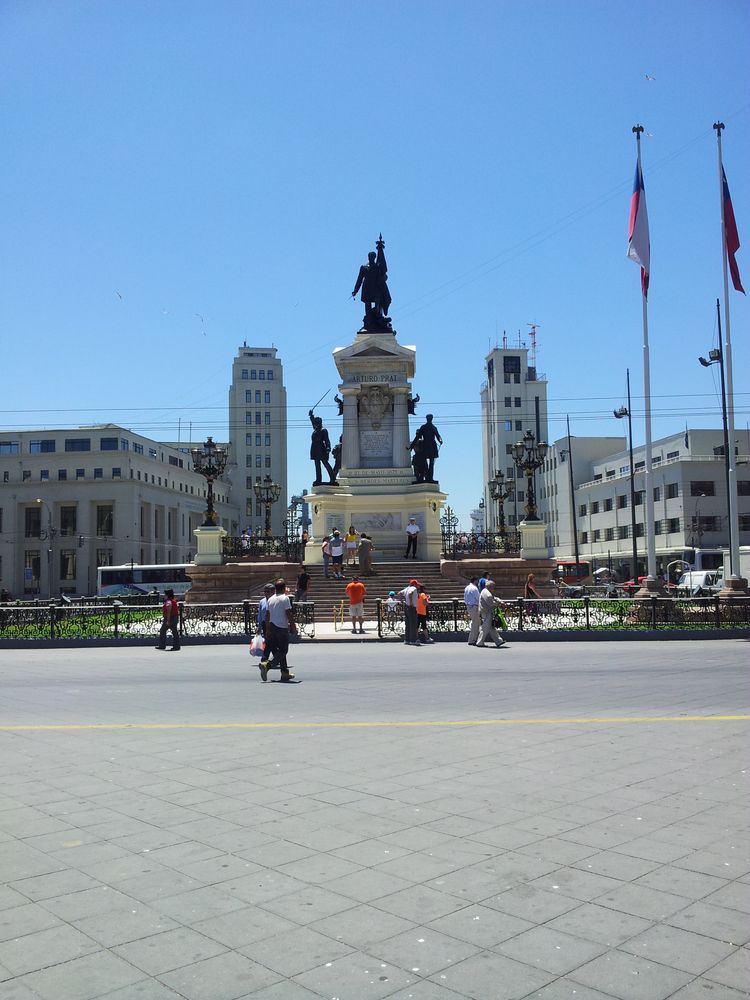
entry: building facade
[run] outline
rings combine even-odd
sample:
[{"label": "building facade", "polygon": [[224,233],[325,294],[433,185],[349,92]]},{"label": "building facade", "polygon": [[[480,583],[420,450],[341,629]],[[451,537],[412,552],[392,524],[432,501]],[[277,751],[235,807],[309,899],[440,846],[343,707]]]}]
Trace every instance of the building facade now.
[{"label": "building facade", "polygon": [[[728,546],[728,504],[722,430],[693,429],[653,441],[652,480],[657,572],[665,572],[672,561],[683,559],[697,569],[712,569],[722,565],[724,549]],[[629,455],[623,439],[590,439],[572,438],[574,482],[579,558],[591,562],[593,567],[610,567],[621,580],[634,576]],[[553,443],[543,471],[548,507],[549,540],[556,558],[574,558],[568,465],[559,456],[567,447],[567,436]],[[750,544],[750,442],[746,431],[736,435],[739,544]],[[643,471],[645,464],[645,448],[634,448],[634,473],[638,575],[646,572]],[[609,443],[620,440],[621,447],[609,451]]]},{"label": "building facade", "polygon": [[[96,569],[102,565],[190,562],[195,551],[194,529],[204,521],[207,488],[205,479],[193,470],[189,450],[153,441],[112,423],[76,429],[6,432],[0,437],[0,587],[14,596],[56,596],[62,593],[89,595],[96,592]],[[239,511],[230,501],[228,484],[219,480],[214,485],[215,506],[221,525],[231,534],[238,533]]]},{"label": "building facade", "polygon": [[[487,483],[494,477],[496,471],[502,471],[507,480],[516,481],[516,471],[511,452],[513,444],[519,441],[527,430],[531,430],[538,441],[546,441],[548,433],[547,380],[529,362],[529,351],[525,346],[496,348],[487,355],[485,362],[486,379],[480,390],[482,422],[483,484],[487,531],[497,528],[498,505],[490,499]],[[512,487],[511,494],[505,504],[506,523],[513,527],[524,518],[525,484],[518,480],[518,488]],[[537,503],[540,516],[546,517],[546,502],[537,492]]]},{"label": "building facade", "polygon": [[277,537],[285,533],[284,521],[287,517],[287,402],[282,363],[274,347],[248,347],[246,343],[239,348],[232,367],[232,379],[229,391],[229,434],[230,450],[228,474],[231,484],[231,498],[240,510],[241,527],[262,535],[265,523],[265,507],[255,498],[254,484],[262,482],[268,476],[281,487],[280,499],[271,507],[271,531]]}]

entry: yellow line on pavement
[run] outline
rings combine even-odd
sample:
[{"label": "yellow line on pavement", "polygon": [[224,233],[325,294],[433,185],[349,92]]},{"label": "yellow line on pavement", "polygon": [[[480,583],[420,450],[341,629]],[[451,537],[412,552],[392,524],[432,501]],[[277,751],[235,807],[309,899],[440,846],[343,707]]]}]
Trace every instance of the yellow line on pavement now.
[{"label": "yellow line on pavement", "polygon": [[750,721],[750,714],[738,715],[704,715],[612,717],[574,717],[550,718],[396,721],[304,722],[174,723],[134,723],[42,724],[0,725],[0,732],[49,731],[122,730],[233,730],[386,728],[461,727],[496,726],[614,724]]}]

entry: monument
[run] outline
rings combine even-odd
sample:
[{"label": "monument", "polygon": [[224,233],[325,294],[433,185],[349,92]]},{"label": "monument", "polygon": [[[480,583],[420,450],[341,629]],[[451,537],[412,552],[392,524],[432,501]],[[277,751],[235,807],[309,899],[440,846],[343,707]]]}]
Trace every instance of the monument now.
[{"label": "monument", "polygon": [[[343,423],[335,467],[328,476],[334,482],[321,482],[320,467],[316,462],[316,480],[306,499],[312,515],[312,542],[307,546],[306,562],[321,562],[320,546],[314,543],[337,527],[343,534],[350,524],[373,539],[379,558],[402,558],[409,517],[414,517],[420,528],[420,558],[438,561],[441,548],[440,513],[447,496],[441,491],[434,472],[441,438],[430,413],[411,436],[409,422],[419,398],[411,392],[416,368],[416,348],[399,344],[388,313],[392,301],[388,286],[384,242],[381,235],[358,273],[352,297],[360,293],[365,309],[362,325],[349,346],[334,348],[333,357],[340,379],[336,400]],[[329,438],[321,422],[312,425]]]}]

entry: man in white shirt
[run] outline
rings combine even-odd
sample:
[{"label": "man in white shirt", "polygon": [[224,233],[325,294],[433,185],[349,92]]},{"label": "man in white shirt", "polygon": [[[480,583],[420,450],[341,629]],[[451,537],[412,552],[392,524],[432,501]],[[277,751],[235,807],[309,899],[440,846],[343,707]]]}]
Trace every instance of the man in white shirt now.
[{"label": "man in white shirt", "polygon": [[289,634],[296,631],[291,601],[286,593],[285,580],[281,578],[275,581],[275,594],[268,599],[265,618],[266,626],[266,658],[261,660],[259,666],[262,681],[266,682],[269,669],[281,669],[281,681],[288,682],[295,676],[288,670],[287,655],[289,643]]},{"label": "man in white shirt", "polygon": [[407,587],[400,592],[404,605],[405,629],[405,644],[419,646],[423,644],[417,640],[417,602],[419,581],[415,579],[411,579]]},{"label": "man in white shirt", "polygon": [[494,595],[495,581],[487,579],[483,590],[481,591],[479,608],[481,623],[481,635],[476,643],[476,647],[483,647],[489,639],[498,648],[505,644],[505,640],[500,636],[494,626],[494,609],[496,605],[501,603]]},{"label": "man in white shirt", "polygon": [[407,546],[404,558],[408,559],[411,550],[413,559],[417,559],[417,540],[420,529],[414,517],[410,517],[406,528],[407,540]]},{"label": "man in white shirt", "polygon": [[344,541],[338,530],[334,530],[330,540],[330,548],[333,576],[337,579],[343,579],[343,563]]},{"label": "man in white shirt", "polygon": [[470,622],[470,631],[468,641],[468,645],[476,645],[479,634],[480,623],[479,614],[480,591],[477,585],[478,581],[477,577],[473,576],[464,591],[464,601]]}]

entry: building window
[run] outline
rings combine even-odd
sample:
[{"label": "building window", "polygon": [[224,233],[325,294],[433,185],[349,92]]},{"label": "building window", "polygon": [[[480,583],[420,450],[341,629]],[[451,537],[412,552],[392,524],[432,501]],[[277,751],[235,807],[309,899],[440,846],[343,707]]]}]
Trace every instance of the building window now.
[{"label": "building window", "polygon": [[55,441],[52,439],[43,439],[41,440],[32,440],[29,445],[29,451],[32,454],[47,453],[54,453],[56,449],[55,446]]},{"label": "building window", "polygon": [[64,549],[60,551],[60,581],[73,581],[76,577],[76,549]]},{"label": "building window", "polygon": [[638,506],[642,505],[644,501],[644,490],[640,490],[635,492],[635,505]]},{"label": "building window", "polygon": [[246,411],[245,417],[245,421],[246,425],[252,425],[253,423],[253,413],[250,411]]},{"label": "building window", "polygon": [[667,519],[667,531],[670,533],[680,533],[680,517]]},{"label": "building window", "polygon": [[253,477],[251,476],[246,476],[246,489],[248,490],[252,490],[253,486]]},{"label": "building window", "polygon": [[719,518],[716,516],[693,516],[691,520],[691,530],[702,533],[705,532],[717,532],[719,530]]},{"label": "building window", "polygon": [[77,510],[76,506],[61,506],[60,511],[60,531],[62,536],[74,536],[77,532]]},{"label": "building window", "polygon": [[612,511],[613,507],[613,498],[605,498],[604,502],[604,506],[603,508],[605,512]]},{"label": "building window", "polygon": [[628,506],[628,498],[627,494],[617,495],[617,509],[626,509]]},{"label": "building window", "polygon": [[118,450],[118,439],[115,437],[104,437],[100,439],[100,450],[104,451],[111,450]]},{"label": "building window", "polygon": [[119,467],[113,467],[112,470],[112,478],[115,479],[120,479],[121,477],[121,468]]},{"label": "building window", "polygon": [[614,478],[616,474],[614,469],[610,470],[606,470],[606,478],[609,479]]},{"label": "building window", "polygon": [[621,540],[626,539],[630,537],[630,525],[622,525],[617,527],[617,537]]},{"label": "building window", "polygon": [[605,540],[610,541],[614,539],[614,527],[610,527],[605,529]]},{"label": "building window", "polygon": [[643,470],[645,467],[645,461],[640,461],[635,463],[635,471],[637,472]]},{"label": "building window", "polygon": [[271,423],[271,416],[270,412],[265,412],[264,415],[264,424],[266,425],[270,425]]},{"label": "building window", "polygon": [[579,516],[583,516],[582,517],[587,515],[587,505],[588,504],[584,503],[579,506]]},{"label": "building window", "polygon": [[679,483],[674,483],[666,484],[666,499],[674,499],[679,497]]},{"label": "building window", "polygon": [[653,489],[653,497],[654,501],[661,501],[661,487],[658,486]]},{"label": "building window", "polygon": [[504,396],[504,406],[507,407],[511,407],[512,405],[512,399],[510,396],[506,396],[505,398]]},{"label": "building window", "polygon": [[257,517],[261,517],[263,513],[262,506],[260,502],[256,500],[255,511],[255,516]]},{"label": "building window", "polygon": [[662,524],[661,520],[655,520],[654,525],[654,535],[662,535]]},{"label": "building window", "polygon": [[11,441],[0,441],[0,455],[9,454],[17,454],[19,451],[19,443]]},{"label": "building window", "polygon": [[248,380],[249,377],[249,373],[247,369],[242,369],[241,372],[241,379],[244,380]]},{"label": "building window", "polygon": [[251,378],[251,380],[257,380],[257,370],[253,369],[250,374]]},{"label": "building window", "polygon": [[715,496],[715,483],[712,481],[690,481],[690,494],[692,497],[707,496]]},{"label": "building window", "polygon": [[746,532],[750,531],[750,514],[740,514],[738,519],[739,521],[739,530],[742,532]]},{"label": "building window", "polygon": [[41,535],[41,505],[25,508],[25,531],[24,533],[26,538],[39,538]]},{"label": "building window", "polygon": [[139,454],[143,454],[144,450],[143,445],[133,441],[132,449],[134,453]]},{"label": "building window", "polygon": [[643,523],[636,523],[636,537],[644,537],[644,527]]},{"label": "building window", "polygon": [[252,458],[252,454],[248,453],[247,455],[246,453],[246,467],[252,467],[253,463]]},{"label": "building window", "polygon": [[[96,535],[99,537],[113,537],[113,505],[96,505]],[[141,534],[143,533],[141,527]]]},{"label": "building window", "polygon": [[264,390],[264,400],[265,404],[270,404],[271,402],[271,394],[270,390]]},{"label": "building window", "polygon": [[255,425],[260,425],[262,421],[261,420],[261,413],[256,411],[255,416]]},{"label": "building window", "polygon": [[267,370],[267,379],[269,380],[273,380],[274,378],[274,374],[273,370]]},{"label": "building window", "polygon": [[591,514],[598,514],[600,509],[600,501],[593,501],[591,504]]},{"label": "building window", "polygon": [[251,447],[253,442],[253,437],[252,432],[247,432],[246,435],[245,441],[246,447]]},{"label": "building window", "polygon": [[737,492],[738,496],[750,496],[750,480],[737,480]]},{"label": "building window", "polygon": [[96,548],[96,566],[109,566],[113,565],[113,554],[111,549],[103,548]]},{"label": "building window", "polygon": [[506,455],[510,455],[509,456],[513,454],[513,445],[511,444],[506,444],[505,449],[506,447]]},{"label": "building window", "polygon": [[59,481],[63,481],[67,480],[67,470],[65,469],[59,469],[58,472],[58,479]]},{"label": "building window", "polygon": [[597,542],[601,541],[601,530],[596,528],[593,532],[593,542]]},{"label": "building window", "polygon": [[264,435],[264,443],[265,447],[270,447],[271,445],[271,433],[267,431]]},{"label": "building window", "polygon": [[675,459],[679,457],[679,451],[673,451],[671,452],[667,452],[666,459],[668,460]]},{"label": "building window", "polygon": [[85,478],[85,469],[80,468],[76,468],[76,480],[80,480]]},{"label": "building window", "polygon": [[588,542],[588,532],[583,530],[580,534],[580,540],[581,544],[587,544]]},{"label": "building window", "polygon": [[255,390],[255,403],[260,405],[261,401],[261,390]]},{"label": "building window", "polygon": [[34,591],[38,589],[40,574],[40,554],[38,550],[25,550],[24,555],[24,567],[25,571],[24,575],[25,587],[25,591]]},{"label": "building window", "polygon": [[519,397],[515,397],[514,400],[514,405],[517,409],[521,407],[521,398]]},{"label": "building window", "polygon": [[44,469],[40,470],[40,481],[49,481],[49,470],[47,469]]},{"label": "building window", "polygon": [[94,479],[102,479],[103,477],[103,469],[101,468],[94,468],[93,473]]},{"label": "building window", "polygon": [[91,450],[90,438],[71,438],[69,439],[65,439],[65,452],[82,452]]},{"label": "building window", "polygon": [[31,471],[29,470],[23,470],[22,473],[22,482],[26,482],[31,480]]},{"label": "building window", "polygon": [[265,468],[270,470],[271,466],[271,456],[266,454],[265,459]]},{"label": "building window", "polygon": [[149,447],[148,452],[149,457],[155,459],[157,458],[157,451],[155,448]]},{"label": "building window", "polygon": [[504,429],[507,433],[507,431],[512,431],[513,429],[513,421],[511,420],[506,420],[504,423]]},{"label": "building window", "polygon": [[259,370],[259,380],[265,380],[266,375],[264,370]]}]

